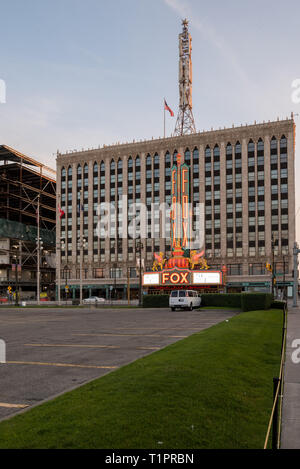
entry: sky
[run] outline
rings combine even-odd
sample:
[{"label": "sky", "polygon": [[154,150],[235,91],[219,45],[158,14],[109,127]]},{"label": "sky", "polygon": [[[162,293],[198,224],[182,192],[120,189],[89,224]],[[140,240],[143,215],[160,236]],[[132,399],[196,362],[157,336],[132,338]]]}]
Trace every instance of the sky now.
[{"label": "sky", "polygon": [[[163,136],[163,97],[175,113],[175,117],[166,116],[166,136],[174,131],[176,115],[178,111],[178,34],[182,31],[181,19],[187,16],[192,37],[193,85],[193,111],[197,130],[223,127],[285,118],[294,112],[296,125],[300,127],[300,103],[292,101],[292,83],[300,77],[299,49],[300,39],[300,0],[287,0],[283,3],[278,0],[210,0],[109,0],[0,0],[1,23],[0,34],[0,143],[8,145],[54,168],[57,151],[78,150],[142,139]],[[300,244],[300,184],[296,184],[297,239]],[[300,165],[299,160],[300,134],[297,126],[296,149],[296,182],[300,177]],[[1,83],[6,86],[5,103],[1,99]]]}]

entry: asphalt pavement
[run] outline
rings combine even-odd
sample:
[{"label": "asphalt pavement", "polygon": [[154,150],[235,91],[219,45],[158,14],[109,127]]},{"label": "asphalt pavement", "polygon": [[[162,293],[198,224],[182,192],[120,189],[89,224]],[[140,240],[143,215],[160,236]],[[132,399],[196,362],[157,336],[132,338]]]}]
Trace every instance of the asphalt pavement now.
[{"label": "asphalt pavement", "polygon": [[300,449],[300,307],[295,308],[289,303],[288,313],[287,330],[287,337],[285,363],[284,372],[284,383],[283,398],[282,419],[281,444],[281,449]]},{"label": "asphalt pavement", "polygon": [[6,363],[0,365],[0,420],[14,415],[101,376],[146,355],[153,353],[168,345],[225,320],[235,315],[236,311],[217,310],[181,311],[172,312],[168,309],[157,309],[121,308],[117,309],[67,308],[30,308],[10,309],[0,308],[0,339],[4,340],[6,345]]}]

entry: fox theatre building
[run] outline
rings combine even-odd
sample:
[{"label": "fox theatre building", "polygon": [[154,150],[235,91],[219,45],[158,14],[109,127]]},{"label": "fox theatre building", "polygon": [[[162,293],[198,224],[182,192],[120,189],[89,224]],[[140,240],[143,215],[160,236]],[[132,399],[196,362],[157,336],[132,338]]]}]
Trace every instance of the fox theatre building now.
[{"label": "fox theatre building", "polygon": [[221,271],[210,270],[204,255],[204,250],[198,250],[191,249],[191,223],[192,215],[189,202],[189,186],[190,188],[189,175],[190,169],[188,165],[182,161],[182,156],[177,153],[177,160],[171,170],[172,204],[170,219],[171,233],[171,257],[167,260],[162,252],[153,254],[155,258],[151,272],[145,272],[143,275],[143,287],[145,292],[149,294],[165,294],[177,289],[188,289],[199,290],[203,292],[219,292],[224,291],[226,280],[226,267],[224,266]]}]

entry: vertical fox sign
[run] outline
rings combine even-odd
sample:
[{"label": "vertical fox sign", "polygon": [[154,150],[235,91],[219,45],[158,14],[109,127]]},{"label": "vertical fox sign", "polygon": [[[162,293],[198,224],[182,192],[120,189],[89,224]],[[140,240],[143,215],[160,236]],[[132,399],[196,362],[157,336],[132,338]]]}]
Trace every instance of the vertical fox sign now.
[{"label": "vertical fox sign", "polygon": [[180,246],[184,249],[189,249],[190,231],[190,219],[191,219],[189,211],[190,187],[190,171],[188,166],[186,163],[182,163],[182,156],[177,153],[177,160],[174,164],[171,171],[172,179],[172,198],[171,221],[171,242],[172,249]]}]

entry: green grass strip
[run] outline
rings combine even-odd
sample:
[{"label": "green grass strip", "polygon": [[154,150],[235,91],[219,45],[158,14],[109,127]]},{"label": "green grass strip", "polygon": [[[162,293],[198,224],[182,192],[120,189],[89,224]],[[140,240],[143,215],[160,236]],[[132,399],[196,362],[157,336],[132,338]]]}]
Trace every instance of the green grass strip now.
[{"label": "green grass strip", "polygon": [[272,378],[279,373],[282,320],[282,310],[270,310],[241,313],[233,318],[165,348],[79,388],[0,424],[0,448],[102,448],[135,449],[244,448],[262,448],[272,405]]}]

